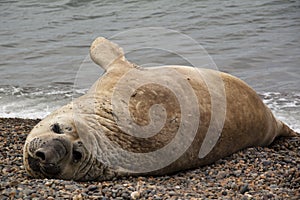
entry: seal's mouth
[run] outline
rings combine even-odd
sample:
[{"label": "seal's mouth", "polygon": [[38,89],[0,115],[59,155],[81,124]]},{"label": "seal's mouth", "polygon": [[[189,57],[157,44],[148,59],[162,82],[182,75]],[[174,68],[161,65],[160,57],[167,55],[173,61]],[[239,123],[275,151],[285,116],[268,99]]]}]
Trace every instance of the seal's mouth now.
[{"label": "seal's mouth", "polygon": [[[28,164],[31,170],[39,174],[41,173],[47,177],[54,177],[60,174],[62,170],[63,161],[66,160],[69,153],[67,146],[61,139],[56,138],[46,142],[38,148],[32,149],[28,155]],[[30,148],[30,143],[29,146]]]},{"label": "seal's mouth", "polygon": [[52,177],[60,174],[61,172],[61,168],[58,164],[50,163],[41,163],[40,160],[31,156],[28,156],[28,162],[30,169],[37,173],[41,173],[46,176],[50,176]]}]

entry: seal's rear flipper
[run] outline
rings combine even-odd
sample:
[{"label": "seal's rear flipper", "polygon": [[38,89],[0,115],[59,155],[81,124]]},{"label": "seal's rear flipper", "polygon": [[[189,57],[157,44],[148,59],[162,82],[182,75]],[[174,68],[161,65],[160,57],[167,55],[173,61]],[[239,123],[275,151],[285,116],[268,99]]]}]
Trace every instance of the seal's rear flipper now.
[{"label": "seal's rear flipper", "polygon": [[281,127],[280,126],[280,131],[278,136],[289,137],[293,137],[300,136],[300,134],[294,131],[290,128],[284,123],[282,121],[278,120],[278,124],[279,123]]},{"label": "seal's rear flipper", "polygon": [[96,64],[100,65],[103,69],[108,70],[111,64],[117,60],[121,59],[122,60],[124,61],[125,59],[123,50],[116,44],[102,37],[97,37],[93,42],[90,48],[90,55],[92,59]]}]

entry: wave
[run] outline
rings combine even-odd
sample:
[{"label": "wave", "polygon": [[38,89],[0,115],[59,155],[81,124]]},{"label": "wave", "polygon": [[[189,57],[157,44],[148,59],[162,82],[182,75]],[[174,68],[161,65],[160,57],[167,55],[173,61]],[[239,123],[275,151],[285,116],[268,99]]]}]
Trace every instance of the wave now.
[{"label": "wave", "polygon": [[87,89],[74,89],[70,86],[60,87],[50,86],[46,88],[25,87],[13,86],[2,86],[0,89],[0,104],[1,102],[0,111],[0,117],[13,118],[17,117],[20,118],[28,118],[30,119],[43,118],[55,110],[71,101],[73,99],[86,93]]},{"label": "wave", "polygon": [[[0,110],[0,117],[11,118],[28,118],[30,119],[43,118],[55,110],[70,102],[75,98],[85,94],[88,89],[87,88],[77,89],[72,88],[72,86],[67,85],[63,87],[51,86],[46,88],[24,87],[25,88],[14,86],[4,86],[0,88],[0,101],[1,105]],[[264,103],[270,108],[277,118],[283,121],[296,131],[300,133],[300,93],[289,93],[269,92],[259,94]]]}]

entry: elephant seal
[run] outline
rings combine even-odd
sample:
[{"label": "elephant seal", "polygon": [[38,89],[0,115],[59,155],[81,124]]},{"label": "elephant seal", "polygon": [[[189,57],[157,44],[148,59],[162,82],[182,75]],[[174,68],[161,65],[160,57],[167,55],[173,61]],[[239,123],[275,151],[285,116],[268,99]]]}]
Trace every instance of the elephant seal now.
[{"label": "elephant seal", "polygon": [[276,119],[259,97],[254,90],[241,80],[228,74],[208,69],[203,69],[184,66],[167,66],[148,68],[143,68],[129,62],[124,56],[123,50],[115,44],[104,38],[100,37],[93,42],[90,49],[90,54],[93,61],[105,69],[105,73],[94,84],[87,93],[52,113],[36,125],[27,137],[24,147],[23,159],[26,170],[31,176],[39,178],[43,177],[83,181],[96,180],[106,180],[121,176],[138,175],[164,175],[209,164],[242,149],[253,146],[267,146],[278,136],[297,136],[295,132],[282,122]]}]

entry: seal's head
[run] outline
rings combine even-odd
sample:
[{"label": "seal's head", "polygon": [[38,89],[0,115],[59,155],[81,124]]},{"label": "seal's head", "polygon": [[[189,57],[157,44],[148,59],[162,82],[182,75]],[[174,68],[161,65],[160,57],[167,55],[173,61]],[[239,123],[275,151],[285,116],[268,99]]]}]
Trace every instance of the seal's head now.
[{"label": "seal's head", "polygon": [[78,135],[74,120],[69,114],[64,114],[60,115],[51,115],[34,127],[34,128],[28,136],[25,143],[23,155],[24,165],[28,173],[35,178],[52,178],[80,180],[88,180],[95,179],[94,173],[101,174],[103,173],[103,165],[96,160],[93,156],[86,148]]},{"label": "seal's head", "polygon": [[[94,101],[93,94],[80,98],[76,101],[65,106],[52,113],[35,126],[28,136],[25,143],[23,155],[23,159],[24,165],[28,173],[34,177],[39,178],[52,178],[80,180],[82,181],[100,179],[110,176],[110,172],[104,164],[97,159],[101,155],[95,155],[95,151],[93,151],[95,144],[95,140],[90,129],[95,130],[99,127],[91,128],[88,124],[89,120],[84,117],[79,120],[78,113],[83,113],[84,116],[89,116],[89,113],[93,113],[93,108],[89,100]],[[92,60],[106,70],[114,63],[118,61],[125,61],[123,50],[115,44],[99,36],[91,45],[90,52]],[[73,108],[77,103],[77,108],[77,114]]]}]

